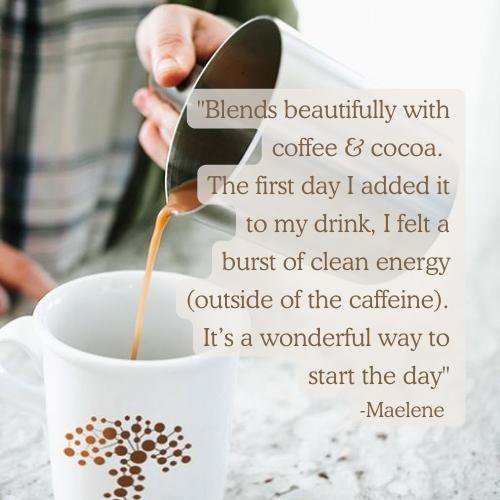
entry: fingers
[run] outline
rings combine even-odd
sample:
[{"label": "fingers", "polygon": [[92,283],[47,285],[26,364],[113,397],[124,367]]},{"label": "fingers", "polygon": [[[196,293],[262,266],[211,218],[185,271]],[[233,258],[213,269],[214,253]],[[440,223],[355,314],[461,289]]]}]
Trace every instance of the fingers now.
[{"label": "fingers", "polygon": [[165,170],[168,152],[168,148],[162,139],[156,125],[150,120],[146,120],[141,127],[139,134],[139,141],[146,154],[159,166]]},{"label": "fingers", "polygon": [[159,99],[153,91],[144,88],[137,91],[133,99],[134,104],[146,119],[140,130],[139,137],[139,141],[144,150],[161,168],[165,168],[168,153],[173,133],[178,117],[178,113],[173,107]]},{"label": "fingers", "polygon": [[177,5],[163,5],[154,9],[141,23],[137,31],[136,40],[139,57],[145,68],[154,75],[157,82],[163,86],[176,86],[184,80],[192,70],[197,60],[206,61],[229,35],[234,29],[231,25],[215,16],[193,8]]},{"label": "fingers", "polygon": [[7,313],[10,307],[10,300],[7,292],[4,288],[0,286],[0,316],[1,316]]},{"label": "fingers", "polygon": [[178,119],[179,114],[173,107],[159,98],[154,91],[144,88],[138,90],[133,97],[133,103],[145,118],[150,119],[158,128],[161,136],[166,143],[168,148],[170,144],[174,129]]},{"label": "fingers", "polygon": [[0,242],[0,282],[4,285],[19,291],[28,298],[34,300],[39,300],[49,291],[55,287],[56,283],[49,274],[45,271],[33,260],[23,253],[11,246],[3,242]]}]

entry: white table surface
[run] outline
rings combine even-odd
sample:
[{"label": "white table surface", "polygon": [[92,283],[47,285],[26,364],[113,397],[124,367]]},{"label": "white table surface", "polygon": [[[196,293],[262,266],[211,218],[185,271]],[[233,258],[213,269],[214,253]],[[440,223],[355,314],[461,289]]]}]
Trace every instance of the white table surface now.
[{"label": "white table surface", "polygon": [[[275,361],[245,359],[241,361],[226,500],[355,500],[359,499],[382,500],[436,500],[455,499],[493,500],[500,497],[500,421],[499,356],[500,320],[497,312],[500,293],[500,271],[496,266],[497,240],[492,240],[480,260],[479,270],[468,282],[467,348],[468,366],[466,424],[459,429],[406,427],[364,427],[350,422],[344,406],[337,401],[313,400],[291,381],[291,367]],[[0,500],[47,500],[52,499],[49,464],[42,424],[0,397]],[[202,275],[207,274],[211,242],[220,236],[194,221],[174,221],[165,239],[157,268]],[[136,230],[117,249],[79,268],[78,275],[110,269],[142,268],[148,231]]]}]

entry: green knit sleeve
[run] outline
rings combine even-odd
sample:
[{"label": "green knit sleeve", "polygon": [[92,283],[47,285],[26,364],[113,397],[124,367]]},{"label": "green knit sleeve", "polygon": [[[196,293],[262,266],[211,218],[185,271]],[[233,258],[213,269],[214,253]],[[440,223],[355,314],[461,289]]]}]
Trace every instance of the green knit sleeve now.
[{"label": "green knit sleeve", "polygon": [[298,14],[293,0],[220,0],[217,5],[215,14],[234,19],[240,22],[243,22],[260,15],[268,15],[279,18],[292,26],[297,27]]}]

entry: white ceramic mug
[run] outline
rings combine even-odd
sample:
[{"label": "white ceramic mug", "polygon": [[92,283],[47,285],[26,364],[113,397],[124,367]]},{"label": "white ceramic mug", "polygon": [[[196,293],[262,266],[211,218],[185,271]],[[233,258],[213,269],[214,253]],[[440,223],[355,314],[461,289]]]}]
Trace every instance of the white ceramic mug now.
[{"label": "white ceramic mug", "polygon": [[48,294],[37,306],[33,316],[16,319],[0,330],[0,343],[13,343],[27,351],[40,365],[43,375],[43,389],[18,382],[17,397],[36,407],[35,399],[44,391],[50,449],[55,500],[96,500],[106,498],[117,500],[217,500],[223,497],[236,366],[236,358],[209,353],[192,354],[192,325],[176,315],[175,290],[179,274],[154,272],[146,314],[143,340],[138,361],[129,361],[134,321],[143,275],[139,270],[92,275],[64,284]]}]

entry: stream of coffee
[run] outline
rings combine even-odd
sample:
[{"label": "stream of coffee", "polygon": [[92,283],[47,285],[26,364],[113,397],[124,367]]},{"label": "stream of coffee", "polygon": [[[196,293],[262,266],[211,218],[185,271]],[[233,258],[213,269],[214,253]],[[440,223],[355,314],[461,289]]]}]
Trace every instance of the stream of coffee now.
[{"label": "stream of coffee", "polygon": [[157,216],[152,236],[150,241],[145,270],[142,286],[141,294],[136,316],[133,341],[130,358],[132,360],[136,360],[138,356],[143,330],[147,301],[153,273],[164,230],[172,217],[179,213],[192,211],[201,205],[197,197],[197,184],[194,179],[183,184],[171,193],[167,205],[161,209]]}]

